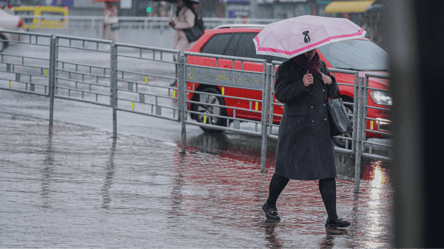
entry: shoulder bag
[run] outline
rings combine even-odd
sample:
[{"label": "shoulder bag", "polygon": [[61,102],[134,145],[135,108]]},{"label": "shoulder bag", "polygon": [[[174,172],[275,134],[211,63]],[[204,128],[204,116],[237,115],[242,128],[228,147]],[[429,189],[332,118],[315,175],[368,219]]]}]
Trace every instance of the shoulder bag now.
[{"label": "shoulder bag", "polygon": [[104,18],[104,24],[109,25],[110,25],[111,30],[118,30],[120,28],[120,24],[119,21],[118,16],[114,16],[106,15]]},{"label": "shoulder bag", "polygon": [[327,101],[327,107],[329,119],[330,131],[330,135],[332,136],[336,136],[351,132],[353,131],[353,128],[349,120],[349,118],[345,107],[341,98],[339,97],[338,97],[328,100]]},{"label": "shoulder bag", "polygon": [[197,18],[196,17],[194,26],[192,28],[186,29],[183,30],[186,36],[187,40],[191,43],[199,39],[204,33],[204,26],[202,18]]}]

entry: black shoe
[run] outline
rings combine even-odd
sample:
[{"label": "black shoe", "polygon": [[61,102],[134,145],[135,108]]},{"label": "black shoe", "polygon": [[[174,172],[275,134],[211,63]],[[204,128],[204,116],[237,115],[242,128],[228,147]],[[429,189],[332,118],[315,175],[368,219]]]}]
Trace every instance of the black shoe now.
[{"label": "black shoe", "polygon": [[176,87],[176,81],[175,81],[171,83],[170,86],[172,87]]},{"label": "black shoe", "polygon": [[278,213],[276,208],[273,208],[267,209],[267,203],[265,203],[262,207],[262,209],[265,213],[265,215],[267,219],[276,220],[280,220],[280,217]]},{"label": "black shoe", "polygon": [[327,220],[325,226],[327,228],[337,229],[339,227],[348,227],[350,224],[351,223],[342,219],[337,218],[335,219],[327,218]]}]

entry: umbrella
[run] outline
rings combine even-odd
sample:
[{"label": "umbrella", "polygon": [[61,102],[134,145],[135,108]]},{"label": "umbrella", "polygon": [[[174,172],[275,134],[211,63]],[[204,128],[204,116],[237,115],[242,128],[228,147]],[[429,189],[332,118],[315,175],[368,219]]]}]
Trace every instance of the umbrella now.
[{"label": "umbrella", "polygon": [[277,56],[289,59],[306,52],[330,43],[343,40],[361,38],[365,36],[365,31],[360,27],[351,21],[345,18],[334,18],[306,15],[292,18],[269,24],[253,39],[256,49],[257,54]]}]

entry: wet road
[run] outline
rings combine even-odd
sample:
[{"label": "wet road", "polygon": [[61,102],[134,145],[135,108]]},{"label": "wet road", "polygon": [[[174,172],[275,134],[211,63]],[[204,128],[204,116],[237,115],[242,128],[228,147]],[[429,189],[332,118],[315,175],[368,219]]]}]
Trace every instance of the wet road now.
[{"label": "wet road", "polygon": [[[277,223],[267,222],[260,208],[267,195],[269,182],[273,171],[272,164],[267,165],[267,173],[259,174],[259,161],[252,158],[236,157],[231,153],[204,152],[191,148],[188,154],[180,156],[178,147],[172,143],[129,134],[120,134],[117,140],[110,138],[112,132],[101,129],[56,121],[53,135],[48,135],[47,119],[8,114],[3,112],[0,116],[0,214],[0,247],[129,247],[198,248],[234,248],[328,247],[339,248],[364,247],[391,247],[393,240],[391,233],[392,192],[386,166],[377,161],[368,163],[364,172],[360,193],[353,194],[353,183],[346,181],[337,181],[339,215],[353,223],[348,230],[336,231],[326,230],[324,226],[326,215],[316,181],[291,181],[278,202],[278,207],[283,220]],[[202,141],[216,141],[211,138],[200,137]],[[237,145],[228,143],[228,147]],[[204,143],[198,143],[204,148]]]}]

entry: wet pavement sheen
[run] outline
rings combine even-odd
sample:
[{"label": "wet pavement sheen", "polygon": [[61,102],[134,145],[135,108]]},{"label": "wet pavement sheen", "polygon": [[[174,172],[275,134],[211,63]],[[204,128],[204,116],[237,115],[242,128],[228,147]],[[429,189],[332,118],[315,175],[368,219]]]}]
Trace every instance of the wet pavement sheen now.
[{"label": "wet pavement sheen", "polygon": [[291,181],[278,200],[278,209],[282,219],[279,223],[265,220],[261,207],[267,196],[269,182],[274,170],[272,164],[268,164],[266,173],[260,174],[260,161],[204,152],[189,147],[186,155],[179,154],[180,148],[170,143],[161,142],[138,136],[121,135],[116,139],[111,138],[112,133],[100,129],[59,122],[55,122],[53,135],[48,134],[47,120],[0,113],[0,247],[136,247],[153,248],[261,248],[306,247],[346,248],[355,247],[392,247],[392,191],[386,169],[377,162],[370,163],[371,172],[361,181],[361,194],[353,193],[353,182],[337,180],[338,215],[351,222],[351,226],[345,230],[326,230],[324,224],[327,217],[319,191],[317,181]]}]

